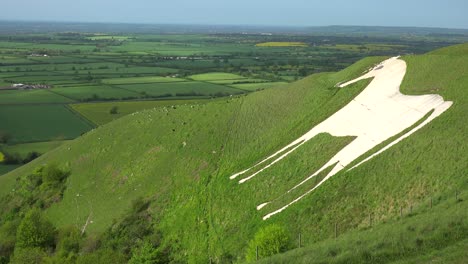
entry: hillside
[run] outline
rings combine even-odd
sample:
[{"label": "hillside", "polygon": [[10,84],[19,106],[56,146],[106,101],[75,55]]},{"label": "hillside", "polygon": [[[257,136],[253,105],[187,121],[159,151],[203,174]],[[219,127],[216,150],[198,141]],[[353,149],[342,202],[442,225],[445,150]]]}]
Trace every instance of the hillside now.
[{"label": "hillside", "polygon": [[[210,259],[216,263],[244,262],[248,243],[259,229],[274,223],[285,227],[292,238],[301,233],[303,246],[334,237],[335,222],[339,227],[340,233],[357,232],[368,225],[369,214],[376,226],[392,223],[402,207],[407,209],[432,197],[440,203],[457,191],[463,194],[467,189],[468,160],[466,138],[468,127],[463,117],[468,110],[467,85],[468,52],[465,44],[418,56],[406,56],[402,58],[408,65],[400,92],[411,95],[438,94],[446,101],[454,101],[453,106],[440,116],[391,148],[351,171],[343,170],[294,205],[267,220],[261,220],[265,212],[256,210],[256,206],[265,201],[280,196],[279,203],[270,205],[274,209],[294,197],[282,195],[298,182],[319,169],[340,150],[352,141],[353,137],[334,137],[323,132],[301,145],[298,149],[245,184],[228,179],[232,174],[252,166],[302,135],[352,101],[372,81],[368,78],[339,89],[336,84],[348,81],[360,76],[366,70],[386,59],[381,57],[366,58],[340,72],[316,74],[294,83],[242,96],[237,96],[205,104],[197,104],[158,108],[133,114],[104,125],[54,150],[0,178],[0,208],[6,217],[0,219],[3,229],[38,204],[26,199],[18,192],[24,179],[38,167],[45,164],[54,164],[70,173],[64,184],[64,192],[43,210],[46,218],[61,229],[71,226],[85,230],[87,243],[104,233],[102,241],[112,241],[113,230],[120,230],[122,222],[130,227],[135,224],[127,216],[139,198],[143,198],[151,204],[143,209],[148,215],[145,221],[151,222],[151,232],[158,235],[159,247],[175,262],[208,263]],[[456,235],[447,235],[445,242],[438,243],[438,250],[461,242],[467,237],[468,224],[465,217],[456,221]],[[122,242],[110,244],[103,242],[95,251],[79,251],[91,255],[100,250],[120,251]],[[328,169],[302,187],[304,191],[311,188],[328,173]],[[466,201],[448,205],[447,212],[456,207],[466,212]],[[362,155],[361,160],[383,147],[379,145]],[[428,242],[422,249],[429,254],[433,248]],[[6,232],[0,232],[0,241],[6,241]],[[444,215],[445,209],[435,206],[440,215]],[[399,260],[392,256],[382,260]]]}]

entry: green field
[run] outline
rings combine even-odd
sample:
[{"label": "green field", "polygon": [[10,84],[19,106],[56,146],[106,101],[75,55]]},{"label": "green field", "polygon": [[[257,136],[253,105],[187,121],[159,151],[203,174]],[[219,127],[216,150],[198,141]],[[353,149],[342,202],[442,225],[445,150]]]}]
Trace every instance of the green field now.
[{"label": "green field", "polygon": [[[390,55],[421,53],[452,42],[405,38],[287,35],[226,34],[182,35],[131,34],[126,38],[101,37],[88,33],[50,33],[10,36],[0,39],[0,57],[8,56],[0,68],[2,79],[55,85],[50,90],[26,91],[0,92],[0,132],[11,136],[1,151],[23,153],[31,151],[46,152],[38,158],[0,177],[0,263],[6,262],[21,251],[21,223],[27,220],[33,209],[57,229],[48,244],[26,249],[26,254],[46,254],[49,263],[127,263],[136,249],[145,249],[146,244],[161,263],[241,263],[245,261],[252,240],[260,230],[271,225],[282,226],[292,242],[287,253],[263,260],[267,263],[351,263],[424,262],[434,260],[460,262],[466,258],[462,253],[468,234],[466,193],[468,189],[466,143],[468,125],[463,118],[468,110],[467,44],[443,49],[428,54],[403,56],[409,68],[400,89],[405,94],[438,94],[455,103],[448,111],[409,137],[352,171],[343,170],[297,203],[266,221],[261,220],[265,210],[257,211],[256,206],[265,201],[274,201],[265,208],[272,209],[291,201],[292,195],[312,188],[326,175],[325,171],[293,192],[283,195],[293,185],[320,167],[354,138],[320,134],[245,184],[228,179],[233,173],[251,166],[303,134],[353,100],[371,80],[362,80],[343,89],[336,87],[337,83],[355,78]],[[255,43],[318,43],[303,47],[256,47]],[[0,164],[0,174],[16,167]],[[299,233],[304,248],[296,250]],[[160,101],[129,101],[152,98],[159,97]],[[34,52],[48,56],[31,56]],[[280,81],[301,79],[291,83]],[[41,221],[39,215],[33,224]]]},{"label": "green field", "polygon": [[232,87],[244,90],[251,91],[255,91],[273,87],[281,85],[288,84],[285,82],[272,82],[268,83],[251,83],[235,84],[229,85]]},{"label": "green field", "polygon": [[9,145],[0,146],[1,149],[6,153],[14,154],[13,153],[17,154],[21,157],[24,157],[31,152],[36,152],[40,154],[43,154],[53,149],[54,149],[67,142],[68,141],[47,141],[43,142],[38,142],[30,143],[18,144],[9,146]]},{"label": "green field", "polygon": [[235,74],[218,72],[215,72],[211,73],[206,73],[202,74],[194,75],[189,76],[188,78],[196,81],[207,81],[226,80],[234,80],[243,79],[244,77]]},{"label": "green field", "polygon": [[0,129],[7,132],[12,135],[11,143],[31,142],[55,140],[72,139],[91,129],[91,125],[84,121],[66,107],[62,105],[0,105]]},{"label": "green field", "polygon": [[10,165],[0,164],[0,178],[3,174],[7,174],[6,173],[11,171],[19,167],[21,165]]},{"label": "green field", "polygon": [[174,82],[187,81],[184,79],[176,78],[164,77],[156,76],[153,76],[149,77],[132,77],[124,78],[104,79],[103,78],[102,83],[107,84],[133,84],[152,83],[159,83]]},{"label": "green field", "polygon": [[142,84],[116,85],[116,87],[122,88],[126,90],[132,91],[141,95],[147,95],[155,97],[190,97],[203,96],[207,97],[218,96],[226,96],[232,94],[239,94],[244,92],[238,89],[232,88],[225,86],[216,84],[201,82],[175,82],[173,83],[164,83]]},{"label": "green field", "polygon": [[120,100],[126,98],[132,98],[130,99],[138,98],[140,95],[134,92],[130,91],[126,89],[121,89],[114,87],[103,85],[98,86],[83,86],[60,88],[52,88],[51,91],[52,92],[77,101],[97,101],[105,99],[106,100]]},{"label": "green field", "polygon": [[53,93],[47,90],[33,90],[29,91],[9,90],[0,90],[0,105],[21,104],[57,103],[69,103],[74,101],[69,98]]},{"label": "green field", "polygon": [[305,47],[309,46],[305,43],[301,42],[265,42],[263,43],[259,43],[255,45],[258,47]]},{"label": "green field", "polygon": [[[129,114],[140,111],[154,108],[159,107],[179,105],[191,105],[205,103],[213,100],[211,99],[206,100],[200,99],[196,99],[194,100],[170,100],[148,101],[139,101],[119,102],[97,103],[92,103],[74,104],[70,105],[71,107],[93,123],[97,125],[101,125],[105,124]],[[117,114],[111,114],[110,111],[113,107],[117,107]]]}]

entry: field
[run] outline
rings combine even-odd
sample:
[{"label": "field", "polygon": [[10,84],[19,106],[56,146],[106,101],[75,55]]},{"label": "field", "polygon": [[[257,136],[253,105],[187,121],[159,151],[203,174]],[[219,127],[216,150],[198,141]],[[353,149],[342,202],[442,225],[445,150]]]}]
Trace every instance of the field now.
[{"label": "field", "polygon": [[9,145],[0,146],[1,149],[6,153],[14,154],[18,154],[21,157],[26,157],[26,155],[32,152],[36,152],[40,154],[43,154],[53,149],[54,149],[67,142],[66,140],[64,141],[48,141],[42,142],[26,143],[13,145],[9,146]]},{"label": "field", "polygon": [[[32,207],[40,209],[43,216],[64,234],[66,228],[78,229],[76,258],[83,261],[94,256],[122,256],[126,263],[137,241],[149,242],[161,254],[176,263],[228,263],[244,261],[249,242],[261,228],[274,224],[284,226],[292,239],[304,233],[302,244],[308,248],[295,250],[271,260],[281,263],[296,258],[306,262],[318,255],[319,262],[338,261],[354,253],[356,263],[362,260],[418,260],[415,252],[425,253],[421,258],[463,246],[466,232],[466,212],[466,124],[462,118],[468,110],[465,71],[467,63],[464,45],[441,50],[439,55],[412,55],[402,57],[408,64],[408,73],[401,87],[405,94],[437,93],[454,102],[453,107],[429,125],[370,161],[351,171],[344,170],[295,205],[267,221],[261,220],[265,212],[256,210],[258,203],[274,199],[273,207],[293,198],[283,194],[291,185],[318,168],[354,138],[321,134],[246,184],[229,180],[230,175],[257,162],[304,133],[348,103],[367,86],[370,80],[363,80],[344,89],[337,88],[335,84],[360,76],[362,72],[391,55],[424,52],[449,43],[443,41],[423,42],[417,39],[327,36],[276,36],[232,34],[183,35],[129,34],[127,38],[115,38],[87,33],[52,33],[0,39],[0,56],[7,57],[0,67],[0,77],[5,84],[26,81],[31,84],[51,84],[52,88],[36,91],[5,91],[5,98],[0,105],[0,131],[7,131],[11,136],[4,149],[21,152],[51,149],[62,140],[75,139],[0,177],[0,232],[1,257],[10,257],[19,221]],[[49,184],[37,179],[49,171],[51,164],[56,164],[66,177]],[[300,42],[317,44],[304,47],[255,47],[256,42]],[[301,190],[311,188],[324,176],[325,171]],[[415,209],[400,220],[397,215],[402,207],[407,211]],[[335,223],[340,227],[339,241],[333,240]],[[434,199],[434,210],[426,210],[429,197]],[[367,45],[368,49],[340,45]],[[413,234],[410,239],[401,238],[407,231]],[[369,215],[376,229],[369,228]],[[61,237],[57,241],[62,246],[67,240]],[[57,253],[52,260],[61,263]],[[12,169],[0,164],[0,170]],[[385,243],[384,238],[392,239],[391,243]],[[407,255],[398,255],[401,248]],[[370,239],[360,239],[362,233]]]},{"label": "field", "polygon": [[229,85],[232,87],[244,90],[253,91],[261,90],[264,89],[276,86],[287,84],[286,82],[273,82],[269,83],[249,83],[237,84]]},{"label": "field", "polygon": [[[70,106],[76,111],[92,122],[97,125],[101,125],[105,124],[129,114],[147,109],[151,109],[159,107],[171,107],[177,105],[183,105],[204,104],[215,99],[194,99],[192,100],[169,100],[147,101],[139,101],[117,102],[93,103],[71,104]],[[117,107],[117,113],[112,114],[110,111],[113,107]]]},{"label": "field", "polygon": [[148,77],[132,77],[124,78],[104,79],[103,78],[102,83],[107,84],[133,84],[152,83],[159,83],[174,82],[185,81],[184,79],[176,78],[172,78],[156,76],[152,76]]},{"label": "field", "polygon": [[137,93],[144,97],[147,95],[151,97],[187,97],[191,98],[196,97],[216,97],[232,95],[237,94],[244,93],[244,91],[237,89],[228,87],[221,85],[204,82],[175,82],[173,83],[164,83],[142,84],[118,85],[117,87]]},{"label": "field", "polygon": [[9,90],[0,91],[0,105],[28,104],[34,104],[57,103],[69,103],[74,101],[71,99],[47,90],[33,90],[29,91]]},{"label": "field", "polygon": [[305,47],[309,46],[305,43],[303,42],[265,42],[263,43],[259,43],[255,45],[258,47]]},{"label": "field", "polygon": [[226,80],[234,80],[241,79],[245,78],[241,76],[236,74],[224,73],[220,73],[215,72],[211,73],[207,73],[189,76],[188,78],[197,81],[207,81]]},{"label": "field", "polygon": [[92,126],[83,120],[64,105],[0,105],[0,130],[8,132],[12,137],[9,143],[16,143],[34,142],[56,140],[73,139],[90,130]]}]

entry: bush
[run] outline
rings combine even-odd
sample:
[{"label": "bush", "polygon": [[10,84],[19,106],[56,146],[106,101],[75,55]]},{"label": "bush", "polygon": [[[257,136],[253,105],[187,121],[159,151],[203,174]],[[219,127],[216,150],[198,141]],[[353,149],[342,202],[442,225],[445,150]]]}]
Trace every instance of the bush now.
[{"label": "bush", "polygon": [[118,114],[118,107],[116,106],[114,106],[110,109],[109,113],[112,114]]},{"label": "bush", "polygon": [[146,241],[139,247],[135,248],[132,252],[132,256],[129,262],[129,264],[151,264],[166,263],[166,259],[163,254],[160,253],[151,243]]},{"label": "bush", "polygon": [[59,183],[65,179],[68,175],[69,173],[66,172],[58,168],[58,166],[53,164],[46,165],[48,166],[43,167],[41,172],[42,178],[43,183],[48,184],[52,184]]},{"label": "bush", "polygon": [[16,249],[35,248],[44,248],[53,247],[55,242],[55,234],[56,232],[54,226],[48,221],[42,217],[40,211],[32,209],[29,213],[28,212],[21,222],[18,228],[16,236],[15,254],[16,256]]},{"label": "bush", "polygon": [[48,256],[47,255],[43,248],[34,247],[34,248],[21,249],[15,250],[14,256],[11,260],[10,264],[26,264],[24,263],[33,264],[38,264],[43,263],[44,258]]},{"label": "bush", "polygon": [[76,227],[72,226],[59,231],[58,242],[56,250],[56,253],[59,257],[70,260],[75,258],[79,252],[80,248],[81,237],[80,230]]},{"label": "bush", "polygon": [[249,243],[246,256],[247,261],[256,261],[256,251],[258,246],[258,254],[259,258],[264,257],[270,256],[276,254],[287,251],[290,248],[291,244],[290,238],[285,228],[275,224],[273,224],[260,229],[255,235],[254,238]]},{"label": "bush", "polygon": [[127,261],[125,257],[122,253],[108,249],[103,249],[105,250],[99,250],[89,254],[84,254],[79,256],[76,262],[76,264],[97,264],[95,263],[104,264],[118,264],[123,263],[121,264],[127,263]]}]

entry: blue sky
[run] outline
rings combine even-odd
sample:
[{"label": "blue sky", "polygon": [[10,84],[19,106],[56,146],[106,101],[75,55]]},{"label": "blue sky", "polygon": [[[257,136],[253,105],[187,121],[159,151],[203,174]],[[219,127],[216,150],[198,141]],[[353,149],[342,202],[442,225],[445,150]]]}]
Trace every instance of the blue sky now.
[{"label": "blue sky", "polygon": [[468,0],[339,0],[288,0],[282,1],[268,0],[134,0],[27,0],[1,1],[0,20],[29,20],[97,22],[147,23],[187,24],[284,25],[313,26],[336,25],[366,25],[439,27],[468,28]]}]

